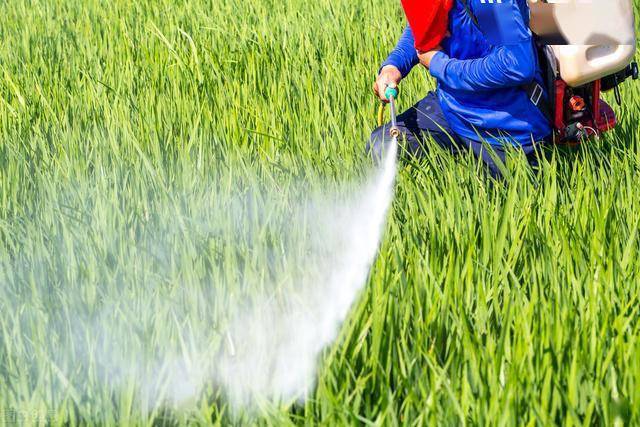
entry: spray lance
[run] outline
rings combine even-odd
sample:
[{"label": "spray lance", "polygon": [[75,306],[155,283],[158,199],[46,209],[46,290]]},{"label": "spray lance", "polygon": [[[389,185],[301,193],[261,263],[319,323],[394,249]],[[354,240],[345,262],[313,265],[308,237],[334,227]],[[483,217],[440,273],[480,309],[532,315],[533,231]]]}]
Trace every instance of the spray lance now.
[{"label": "spray lance", "polygon": [[[397,143],[397,140],[400,135],[400,131],[397,125],[397,119],[396,100],[399,93],[397,88],[388,86],[385,91],[385,96],[389,101],[390,109],[391,127],[389,131],[392,138],[393,143]],[[378,113],[378,126],[382,126],[384,123],[384,108],[385,104],[381,103]]]}]

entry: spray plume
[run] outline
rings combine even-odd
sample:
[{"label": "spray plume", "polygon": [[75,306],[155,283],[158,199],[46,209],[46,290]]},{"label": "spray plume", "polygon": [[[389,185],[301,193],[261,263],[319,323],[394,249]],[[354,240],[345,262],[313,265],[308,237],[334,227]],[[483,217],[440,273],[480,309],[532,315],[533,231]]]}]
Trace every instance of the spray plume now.
[{"label": "spray plume", "polygon": [[315,262],[315,268],[303,268],[296,289],[280,298],[267,300],[239,313],[230,326],[230,339],[237,343],[233,352],[222,357],[216,367],[216,377],[225,388],[235,404],[246,404],[256,399],[266,398],[273,400],[299,398],[308,392],[314,381],[317,358],[321,350],[335,339],[340,325],[365,282],[379,243],[392,193],[395,171],[395,144],[391,144],[379,176],[374,180],[356,197],[343,205],[330,204],[322,208],[314,207],[316,224],[312,228],[310,237],[316,244],[308,256],[307,263]]},{"label": "spray plume", "polygon": [[[150,411],[169,402],[178,406],[197,398],[205,387],[221,388],[234,408],[251,409],[261,402],[279,402],[305,399],[314,384],[320,351],[333,341],[364,283],[378,247],[392,195],[396,168],[396,144],[391,144],[375,177],[344,196],[325,194],[302,201],[291,199],[287,217],[269,212],[270,197],[281,201],[287,194],[263,194],[259,208],[248,209],[244,200],[230,200],[223,209],[209,209],[193,200],[188,201],[190,211],[208,212],[207,216],[195,219],[183,213],[167,220],[174,232],[161,227],[144,230],[146,240],[124,247],[119,236],[109,240],[96,224],[38,246],[36,241],[20,262],[11,258],[0,259],[0,306],[3,323],[26,336],[11,346],[17,375],[31,375],[35,368],[28,362],[34,352],[48,361],[52,375],[42,374],[56,383],[51,386],[53,406],[70,396],[79,404],[101,394],[105,387],[115,392],[135,389],[143,411]],[[217,240],[227,253],[235,250],[244,261],[210,276],[208,282],[200,274],[203,256],[200,240]],[[269,262],[251,262],[254,253],[268,253]],[[47,324],[47,334],[28,331],[36,324]],[[71,205],[83,197],[71,194],[64,203]],[[117,253],[122,255],[109,267],[109,260]],[[16,306],[22,307],[19,315],[12,315]],[[240,282],[238,287],[228,286],[230,282]]]}]

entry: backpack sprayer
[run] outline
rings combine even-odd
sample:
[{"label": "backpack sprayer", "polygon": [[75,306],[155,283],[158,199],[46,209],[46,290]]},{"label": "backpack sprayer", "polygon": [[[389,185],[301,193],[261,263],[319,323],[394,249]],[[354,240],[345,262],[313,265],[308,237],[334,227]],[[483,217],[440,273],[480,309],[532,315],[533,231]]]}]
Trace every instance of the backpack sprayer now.
[{"label": "backpack sprayer", "polygon": [[554,139],[555,143],[575,144],[590,136],[597,136],[614,128],[618,123],[613,109],[601,98],[602,92],[614,91],[616,104],[621,105],[620,85],[629,78],[637,80],[639,76],[638,65],[632,61],[635,54],[635,29],[633,0],[594,0],[587,2],[548,0],[529,0],[531,15],[531,28],[536,37],[538,56],[543,71],[548,99],[540,102],[539,108],[546,113],[554,129]]}]

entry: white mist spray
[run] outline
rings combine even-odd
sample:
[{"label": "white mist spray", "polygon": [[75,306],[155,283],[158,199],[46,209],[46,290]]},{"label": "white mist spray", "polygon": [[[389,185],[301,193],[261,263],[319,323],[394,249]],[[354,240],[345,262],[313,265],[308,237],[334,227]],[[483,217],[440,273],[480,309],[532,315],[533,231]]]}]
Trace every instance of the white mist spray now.
[{"label": "white mist spray", "polygon": [[[198,399],[205,388],[220,388],[234,407],[250,411],[265,402],[301,401],[313,389],[320,352],[333,341],[365,282],[378,248],[392,196],[396,167],[396,144],[391,143],[379,170],[371,180],[345,193],[335,192],[300,200],[291,192],[266,191],[234,196],[225,202],[215,193],[192,193],[182,206],[173,204],[157,206],[157,222],[148,224],[137,239],[128,239],[108,228],[95,230],[91,224],[64,239],[53,240],[21,264],[4,258],[0,272],[0,309],[0,320],[16,331],[21,320],[31,325],[46,324],[48,333],[30,336],[27,328],[16,342],[37,342],[37,353],[50,364],[41,381],[50,381],[51,404],[54,409],[70,398],[78,404],[98,399],[96,406],[111,401],[110,393],[135,396],[140,412],[149,414],[164,404],[180,407]],[[31,347],[23,346],[11,354],[22,375],[37,372],[41,365],[31,365]],[[54,284],[60,304],[38,304],[41,295],[49,295]],[[85,207],[85,198],[70,193],[63,203]],[[89,277],[83,274],[86,264],[105,273]],[[27,321],[12,315],[10,307],[25,306],[21,313]],[[105,253],[121,254],[109,266],[105,265]],[[100,295],[85,294],[84,289],[100,289]]]},{"label": "white mist spray", "polygon": [[295,290],[281,297],[262,301],[237,313],[227,333],[230,341],[229,349],[213,366],[215,379],[225,390],[235,406],[246,406],[261,400],[281,400],[302,399],[314,384],[317,359],[321,351],[336,338],[339,328],[365,282],[376,253],[391,200],[396,169],[396,143],[387,152],[379,175],[351,200],[341,205],[314,203],[315,215],[309,238],[314,241],[313,250],[307,254],[309,264],[315,263],[314,269],[300,266],[302,272]]}]

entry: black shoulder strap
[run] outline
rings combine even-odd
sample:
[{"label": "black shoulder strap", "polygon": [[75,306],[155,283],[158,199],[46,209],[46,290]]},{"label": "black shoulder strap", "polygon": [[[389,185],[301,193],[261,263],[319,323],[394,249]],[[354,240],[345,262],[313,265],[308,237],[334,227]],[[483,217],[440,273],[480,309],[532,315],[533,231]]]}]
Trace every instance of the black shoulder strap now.
[{"label": "black shoulder strap", "polygon": [[[538,108],[548,121],[553,122],[551,105],[544,95],[544,91],[541,85],[534,81],[522,86],[522,89],[525,90],[531,102]],[[467,0],[457,0],[460,1],[464,8],[466,13],[479,31],[483,33],[481,26],[476,16],[471,9]],[[548,88],[548,90],[552,90],[552,88]],[[542,1],[546,3],[546,0]]]},{"label": "black shoulder strap", "polygon": [[[529,99],[538,109],[544,116],[549,123],[554,124],[552,109],[551,104],[545,96],[543,87],[538,83],[535,80],[521,87],[525,90]],[[547,93],[549,96],[549,91],[556,88],[548,88]]]}]

